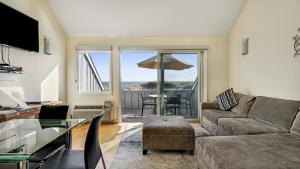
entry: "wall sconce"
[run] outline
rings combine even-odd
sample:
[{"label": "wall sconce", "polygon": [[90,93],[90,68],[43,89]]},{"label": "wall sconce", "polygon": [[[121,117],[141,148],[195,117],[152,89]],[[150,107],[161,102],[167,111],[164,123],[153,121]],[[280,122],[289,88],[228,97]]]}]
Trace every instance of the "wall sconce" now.
[{"label": "wall sconce", "polygon": [[49,37],[48,39],[45,35],[44,38],[44,54],[51,55],[52,54],[50,44],[50,42]]},{"label": "wall sconce", "polygon": [[243,38],[242,41],[242,47],[241,51],[242,49],[241,54],[243,55],[247,55],[248,53],[249,42],[249,38]]},{"label": "wall sconce", "polygon": [[[293,38],[294,42],[295,40],[294,45],[294,49],[295,51],[294,58],[300,55],[300,35],[295,35]],[[298,32],[300,32],[300,28],[298,28]]]}]

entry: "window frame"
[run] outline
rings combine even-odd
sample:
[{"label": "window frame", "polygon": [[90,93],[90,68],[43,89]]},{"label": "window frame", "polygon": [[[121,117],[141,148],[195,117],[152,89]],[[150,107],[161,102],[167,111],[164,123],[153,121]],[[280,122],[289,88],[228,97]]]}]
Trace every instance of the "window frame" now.
[{"label": "window frame", "polygon": [[[112,79],[112,49],[92,49],[86,48],[88,49],[77,49],[76,54],[76,81],[75,79],[76,87],[76,92],[81,96],[99,96],[108,95],[112,95],[112,91],[113,84]],[[79,62],[80,58],[79,58],[81,53],[86,53],[88,52],[94,52],[105,53],[107,52],[109,56],[109,90],[105,91],[98,92],[93,93],[89,92],[81,92],[80,89],[80,75]]]},{"label": "window frame", "polygon": [[[186,118],[186,120],[192,121],[194,120],[201,119],[202,114],[201,113],[201,103],[205,101],[207,101],[207,76],[207,62],[206,55],[203,53],[207,52],[207,49],[170,49],[164,50],[158,50],[158,55],[169,54],[197,54],[197,68],[198,86],[198,90],[197,95],[198,99],[198,103],[197,118]],[[161,111],[159,108],[157,114],[160,116],[162,116]],[[162,89],[158,89],[158,94],[160,94],[160,90]],[[159,101],[157,107],[160,107],[160,103]]]},{"label": "window frame", "polygon": [[[119,47],[119,59],[120,63],[119,68],[119,77],[120,86],[122,81],[121,72],[121,53],[124,52],[157,52],[157,54],[168,53],[173,53],[188,54],[192,53],[193,54],[197,54],[197,65],[198,87],[198,91],[197,96],[198,94],[199,103],[197,113],[198,117],[194,119],[195,118],[189,118],[186,120],[191,121],[198,120],[202,120],[201,105],[200,103],[208,100],[208,63],[209,47],[205,46],[188,46],[184,47],[180,46],[176,47],[162,47],[164,46],[158,47],[129,47],[125,46],[123,47]],[[157,115],[160,115],[160,112],[158,112]],[[120,105],[122,101],[120,99],[120,103]],[[157,107],[159,107],[159,101]],[[119,109],[122,110],[122,108]]]}]

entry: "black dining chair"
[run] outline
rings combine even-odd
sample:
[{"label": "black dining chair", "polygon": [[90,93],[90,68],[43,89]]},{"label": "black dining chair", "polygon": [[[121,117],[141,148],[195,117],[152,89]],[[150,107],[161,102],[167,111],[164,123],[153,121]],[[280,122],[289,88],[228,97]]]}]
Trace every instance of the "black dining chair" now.
[{"label": "black dining chair", "polygon": [[143,93],[139,93],[141,94],[142,104],[142,110],[141,115],[142,117],[144,113],[144,109],[146,106],[150,106],[153,107],[153,114],[156,114],[156,99],[151,97],[144,96]]},{"label": "black dining chair", "polygon": [[103,168],[106,169],[106,167],[102,152],[99,143],[99,127],[101,123],[101,120],[104,114],[105,113],[101,113],[101,114],[93,118],[93,119],[89,128],[88,133],[86,139],[85,146],[84,150],[72,150],[68,149],[61,151],[50,158],[41,166],[41,169],[95,169],[100,159],[102,159]]},{"label": "black dining chair", "polygon": [[69,106],[67,105],[43,105],[41,108],[41,110],[39,114],[39,119],[59,119],[63,120],[67,118],[67,115]]},{"label": "black dining chair", "polygon": [[[66,148],[69,149],[71,146],[71,132],[67,132],[67,133],[59,137],[55,140],[33,154],[30,158],[29,162],[42,163],[46,161],[46,160],[59,151]],[[43,105],[40,112],[39,117],[40,120],[48,119],[65,120],[67,117],[68,110],[69,106],[67,105]],[[43,126],[41,123],[41,127],[43,128]],[[50,126],[53,127],[57,127],[55,126]],[[63,127],[61,126],[56,126],[59,127]]]}]

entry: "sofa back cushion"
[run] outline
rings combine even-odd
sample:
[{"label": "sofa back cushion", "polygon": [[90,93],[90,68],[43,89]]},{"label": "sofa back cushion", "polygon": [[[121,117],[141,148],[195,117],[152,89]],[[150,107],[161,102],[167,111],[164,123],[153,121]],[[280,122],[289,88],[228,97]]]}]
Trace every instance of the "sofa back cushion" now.
[{"label": "sofa back cushion", "polygon": [[299,107],[299,111],[296,116],[296,117],[293,122],[290,132],[299,136],[300,136],[300,109]]},{"label": "sofa back cushion", "polygon": [[259,96],[257,97],[256,97],[255,101],[249,113],[249,118],[252,118],[256,120],[273,126],[282,129],[286,130],[288,132],[297,113],[300,105],[300,101],[295,101],[279,99],[260,96]]},{"label": "sofa back cushion", "polygon": [[254,102],[255,98],[255,97],[247,95],[245,95],[241,97],[238,100],[238,104],[230,110],[233,112],[236,113],[244,114],[248,114],[250,109],[252,106]]},{"label": "sofa back cushion", "polygon": [[239,101],[243,96],[247,96],[246,95],[241,93],[235,92],[234,91],[234,95],[237,101]]}]

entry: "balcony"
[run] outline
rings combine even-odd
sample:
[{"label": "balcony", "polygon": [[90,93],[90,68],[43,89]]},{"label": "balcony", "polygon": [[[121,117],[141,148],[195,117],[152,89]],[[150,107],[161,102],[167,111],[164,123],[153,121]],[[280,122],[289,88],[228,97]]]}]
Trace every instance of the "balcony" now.
[{"label": "balcony", "polygon": [[[122,116],[122,121],[129,121],[139,119],[141,119],[142,105],[142,100],[141,93],[145,96],[154,95],[152,94],[157,94],[157,90],[148,90],[143,89],[141,90],[122,90],[121,93]],[[198,104],[197,89],[196,87],[192,89],[165,89],[165,94],[167,97],[175,95],[180,94],[181,96],[180,114],[176,114],[179,115],[183,116],[186,118],[197,118],[198,116],[197,109],[198,111]],[[151,115],[153,115],[153,107],[148,106],[144,108],[144,116]],[[190,99],[191,101],[191,106],[185,104],[185,99]],[[169,114],[167,115],[171,115],[173,114]]]}]

